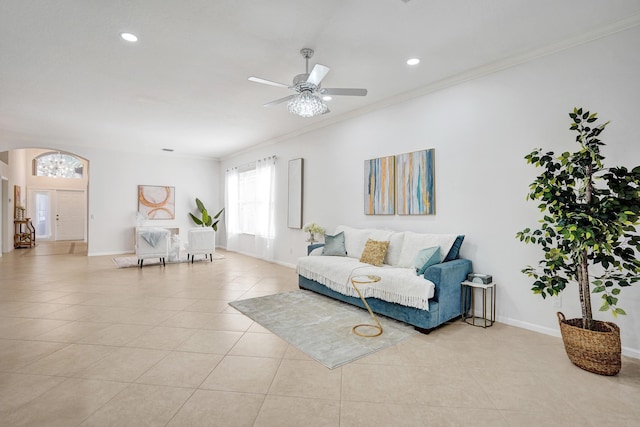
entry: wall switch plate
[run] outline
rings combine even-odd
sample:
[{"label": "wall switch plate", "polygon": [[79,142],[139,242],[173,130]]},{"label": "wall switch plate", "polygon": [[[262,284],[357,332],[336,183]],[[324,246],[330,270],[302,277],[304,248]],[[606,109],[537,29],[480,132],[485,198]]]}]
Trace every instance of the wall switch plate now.
[{"label": "wall switch plate", "polygon": [[562,305],[562,297],[560,296],[554,296],[553,299],[553,306],[556,307],[561,307]]}]

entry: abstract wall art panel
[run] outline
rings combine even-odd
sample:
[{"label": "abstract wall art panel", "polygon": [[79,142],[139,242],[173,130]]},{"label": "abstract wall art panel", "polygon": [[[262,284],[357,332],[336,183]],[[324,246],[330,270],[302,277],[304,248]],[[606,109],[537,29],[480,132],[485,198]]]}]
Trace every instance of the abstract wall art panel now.
[{"label": "abstract wall art panel", "polygon": [[158,186],[138,185],[138,212],[151,220],[158,220],[175,219],[175,188],[168,186]]},{"label": "abstract wall art panel", "polygon": [[397,212],[401,215],[420,215],[435,214],[435,196],[434,149],[429,149],[396,156],[397,206]]},{"label": "abstract wall art panel", "polygon": [[394,156],[384,157],[365,161],[364,170],[364,210],[366,215],[393,215],[395,212],[395,181],[394,177],[395,169],[395,160]]}]

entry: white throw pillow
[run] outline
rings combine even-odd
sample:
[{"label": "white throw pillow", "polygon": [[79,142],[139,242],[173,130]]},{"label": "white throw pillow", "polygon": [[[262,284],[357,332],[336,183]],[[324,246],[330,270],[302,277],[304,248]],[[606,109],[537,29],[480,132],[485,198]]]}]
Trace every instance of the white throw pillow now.
[{"label": "white throw pillow", "polygon": [[455,242],[457,235],[453,234],[432,234],[416,233],[407,231],[405,234],[399,261],[398,266],[405,268],[413,268],[413,264],[416,256],[420,250],[435,246],[440,246],[440,262],[442,262]]},{"label": "white throw pillow", "polygon": [[388,239],[390,242],[385,259],[384,263],[393,266],[398,266],[403,246],[405,232],[394,232]]},{"label": "white throw pillow", "polygon": [[336,229],[336,233],[344,232],[345,242],[345,246],[348,257],[360,259],[366,243],[373,230],[369,229],[358,229],[340,225]]},{"label": "white throw pillow", "polygon": [[389,241],[391,236],[394,232],[391,230],[375,229],[371,229],[370,232],[370,237],[372,240],[381,241]]}]

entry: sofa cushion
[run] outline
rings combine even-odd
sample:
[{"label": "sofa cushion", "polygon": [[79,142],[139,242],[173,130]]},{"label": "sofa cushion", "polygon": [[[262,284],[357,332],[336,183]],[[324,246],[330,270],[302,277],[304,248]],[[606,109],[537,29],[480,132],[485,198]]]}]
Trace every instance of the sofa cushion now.
[{"label": "sofa cushion", "polygon": [[323,254],[324,248],[323,246],[321,247],[317,247],[309,251],[308,256],[322,256]]},{"label": "sofa cushion", "polygon": [[368,239],[365,245],[363,252],[361,256],[360,261],[361,262],[369,264],[376,266],[380,266],[383,262],[389,245],[389,241],[379,241]]},{"label": "sofa cushion", "polygon": [[387,252],[384,263],[391,266],[397,266],[399,262],[403,244],[404,238],[404,232],[393,232],[388,239],[390,243]]},{"label": "sofa cushion", "polygon": [[443,262],[454,260],[459,258],[459,252],[462,244],[465,237],[465,235],[458,235],[455,241],[450,250],[446,256]]},{"label": "sofa cushion", "polygon": [[378,229],[371,229],[369,234],[369,238],[370,238],[377,241],[389,241],[392,234],[394,234],[394,231],[390,230]]},{"label": "sofa cushion", "polygon": [[440,262],[443,262],[445,256],[450,250],[457,237],[455,234],[435,234],[417,233],[406,231],[404,238],[403,245],[398,266],[406,268],[413,268],[414,261],[419,251],[425,248],[436,246],[440,247]]},{"label": "sofa cushion", "polygon": [[334,235],[327,235],[326,233],[324,237],[325,243],[322,254],[326,256],[346,256],[347,254],[345,247],[345,237],[343,231]]},{"label": "sofa cushion", "polygon": [[298,274],[308,279],[316,281],[330,289],[345,295],[358,298],[358,294],[351,282],[350,278],[355,275],[375,275],[381,277],[380,281],[368,286],[360,286],[360,290],[364,298],[372,297],[386,301],[424,310],[429,310],[429,299],[435,296],[435,284],[423,276],[416,276],[414,268],[393,268],[386,266],[378,267],[362,263],[350,257],[328,257],[306,256],[298,259],[296,270]]},{"label": "sofa cushion", "polygon": [[414,266],[418,275],[423,275],[425,270],[429,267],[436,264],[440,263],[440,248],[437,246],[433,246],[435,247],[426,248],[419,251],[414,261]]},{"label": "sofa cushion", "polygon": [[341,232],[344,233],[345,241],[345,245],[347,256],[353,258],[360,259],[361,256],[364,249],[365,244],[373,230],[369,229],[357,229],[341,225],[336,228],[337,233]]}]

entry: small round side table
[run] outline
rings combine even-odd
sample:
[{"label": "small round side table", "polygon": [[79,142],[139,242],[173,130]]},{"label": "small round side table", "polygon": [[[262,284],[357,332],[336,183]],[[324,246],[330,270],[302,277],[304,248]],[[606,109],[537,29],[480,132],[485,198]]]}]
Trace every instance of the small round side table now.
[{"label": "small round side table", "polygon": [[[378,276],[370,275],[360,275],[358,276],[354,276],[351,278],[351,282],[358,294],[363,303],[371,316],[376,323],[376,325],[370,324],[360,324],[356,325],[352,328],[352,332],[358,336],[370,338],[379,336],[383,333],[383,329],[380,323],[363,296],[357,285],[368,284],[376,283],[382,279]],[[378,330],[378,332],[373,334],[364,334],[357,331],[358,327],[366,327],[364,326],[373,328]]]}]

